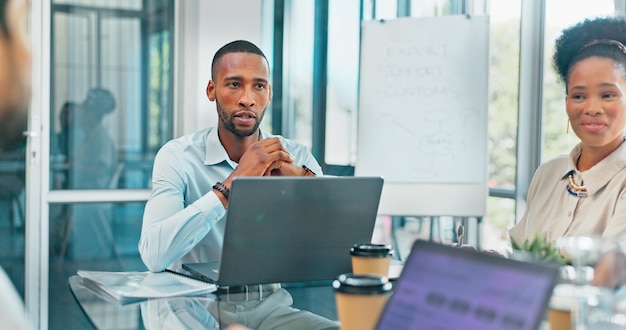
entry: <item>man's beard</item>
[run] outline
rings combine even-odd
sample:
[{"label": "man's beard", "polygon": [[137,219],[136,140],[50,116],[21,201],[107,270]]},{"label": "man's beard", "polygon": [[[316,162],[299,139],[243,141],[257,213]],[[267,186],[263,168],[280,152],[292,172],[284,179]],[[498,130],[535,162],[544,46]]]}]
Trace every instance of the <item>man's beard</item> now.
[{"label": "man's beard", "polygon": [[219,101],[216,98],[216,104],[218,115],[220,119],[226,128],[236,136],[239,137],[247,137],[257,132],[257,131],[265,113],[265,109],[262,111],[255,124],[251,129],[243,130],[238,130],[233,121],[234,117],[233,115],[230,115],[224,111]]},{"label": "man's beard", "polygon": [[4,113],[0,112],[0,150],[9,150],[18,147],[23,139],[24,139],[23,132],[27,130],[27,118],[28,120],[27,112],[17,106],[4,111]]}]

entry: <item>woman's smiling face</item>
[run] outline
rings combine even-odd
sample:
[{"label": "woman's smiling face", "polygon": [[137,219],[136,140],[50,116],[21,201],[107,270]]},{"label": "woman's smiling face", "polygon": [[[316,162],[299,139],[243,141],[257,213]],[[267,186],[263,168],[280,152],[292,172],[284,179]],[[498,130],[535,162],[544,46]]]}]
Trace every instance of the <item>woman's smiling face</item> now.
[{"label": "woman's smiling face", "polygon": [[606,148],[613,149],[617,148],[624,138],[624,130],[626,126],[626,69],[609,58],[591,57],[574,64],[570,71],[568,78],[568,87],[566,99],[566,110],[575,134],[580,138],[584,146],[594,148]]}]

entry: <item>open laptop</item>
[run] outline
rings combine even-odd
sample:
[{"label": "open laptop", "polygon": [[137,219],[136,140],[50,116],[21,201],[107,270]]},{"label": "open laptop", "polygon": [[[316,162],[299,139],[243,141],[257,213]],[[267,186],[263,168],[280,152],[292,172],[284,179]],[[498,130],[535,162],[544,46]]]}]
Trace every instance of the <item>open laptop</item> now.
[{"label": "open laptop", "polygon": [[543,264],[527,263],[506,258],[494,254],[418,240],[414,244],[399,278],[395,284],[393,292],[379,318],[377,330],[406,329],[470,329],[525,330],[537,329],[544,318],[549,300],[558,275],[558,266]]},{"label": "open laptop", "polygon": [[221,285],[239,285],[333,280],[339,274],[351,271],[350,249],[353,244],[371,241],[384,179],[377,177],[343,177],[324,176],[320,177],[237,177],[232,181],[226,222],[221,263],[183,263],[183,268],[204,280]]}]

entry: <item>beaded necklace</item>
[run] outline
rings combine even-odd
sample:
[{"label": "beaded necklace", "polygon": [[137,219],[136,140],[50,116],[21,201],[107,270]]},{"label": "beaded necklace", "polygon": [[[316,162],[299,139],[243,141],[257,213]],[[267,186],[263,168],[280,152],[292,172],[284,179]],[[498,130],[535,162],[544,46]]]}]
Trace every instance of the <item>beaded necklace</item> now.
[{"label": "beaded necklace", "polygon": [[[582,179],[580,185],[575,182],[574,176],[577,172],[575,170],[571,170],[566,175],[568,179],[568,184],[566,185],[566,189],[568,193],[574,196],[583,198],[588,196],[587,189],[584,185]],[[578,168],[578,164],[580,160],[580,154],[576,160],[576,168]],[[626,140],[626,136],[622,138],[621,144]],[[624,48],[619,48],[622,49]]]},{"label": "beaded necklace", "polygon": [[575,171],[573,170],[568,173],[567,178],[568,176],[568,183],[566,187],[567,191],[572,195],[577,197],[581,197],[583,198],[588,196],[587,192],[587,188],[583,185],[582,179],[580,185],[576,183],[574,177]]}]

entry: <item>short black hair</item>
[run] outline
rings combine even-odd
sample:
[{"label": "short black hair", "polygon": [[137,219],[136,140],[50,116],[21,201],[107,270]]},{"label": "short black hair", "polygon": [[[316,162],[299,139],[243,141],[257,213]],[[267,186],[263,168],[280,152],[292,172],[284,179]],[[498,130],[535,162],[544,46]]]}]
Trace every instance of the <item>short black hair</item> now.
[{"label": "short black hair", "polygon": [[215,75],[215,67],[217,62],[225,55],[231,53],[247,53],[256,54],[262,56],[265,60],[269,68],[269,63],[265,55],[261,50],[261,49],[254,44],[248,41],[244,40],[237,40],[226,44],[219,49],[215,54],[213,58],[211,67],[211,71],[212,79]]},{"label": "short black hair", "polygon": [[581,22],[564,30],[555,43],[555,52],[552,59],[552,63],[560,78],[565,84],[567,89],[567,80],[569,72],[574,65],[582,60],[592,57],[599,57],[611,59],[617,64],[626,68],[626,29],[626,20],[621,17],[598,17],[600,18],[587,19]]},{"label": "short black hair", "polygon": [[0,0],[0,30],[8,37],[9,34],[8,27],[7,19],[6,10],[7,5],[10,0]]}]

